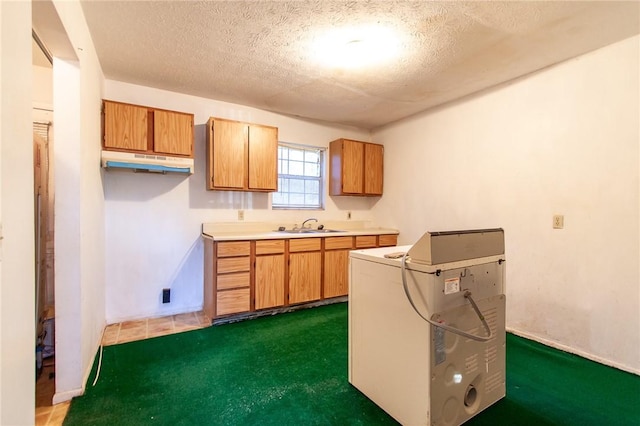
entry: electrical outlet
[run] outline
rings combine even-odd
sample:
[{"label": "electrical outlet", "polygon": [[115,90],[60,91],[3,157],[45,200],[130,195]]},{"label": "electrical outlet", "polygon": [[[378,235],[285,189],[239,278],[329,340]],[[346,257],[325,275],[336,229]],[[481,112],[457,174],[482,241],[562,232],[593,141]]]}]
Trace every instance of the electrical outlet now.
[{"label": "electrical outlet", "polygon": [[166,288],[165,287],[162,291],[162,303],[170,303],[170,289]]},{"label": "electrical outlet", "polygon": [[243,221],[244,219],[244,210],[238,210],[238,220]]},{"label": "electrical outlet", "polygon": [[352,213],[353,212],[349,211],[347,213],[347,218],[349,221],[352,217]]},{"label": "electrical outlet", "polygon": [[554,215],[553,218],[553,228],[556,229],[563,229],[564,225],[564,216],[562,215]]}]

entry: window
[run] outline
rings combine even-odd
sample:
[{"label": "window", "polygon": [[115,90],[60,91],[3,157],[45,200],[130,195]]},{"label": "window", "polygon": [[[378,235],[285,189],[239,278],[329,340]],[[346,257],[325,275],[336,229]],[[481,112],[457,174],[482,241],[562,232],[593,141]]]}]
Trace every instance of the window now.
[{"label": "window", "polygon": [[279,143],[278,148],[278,192],[273,193],[272,202],[272,207],[278,209],[323,209],[323,184],[324,154],[325,148]]}]

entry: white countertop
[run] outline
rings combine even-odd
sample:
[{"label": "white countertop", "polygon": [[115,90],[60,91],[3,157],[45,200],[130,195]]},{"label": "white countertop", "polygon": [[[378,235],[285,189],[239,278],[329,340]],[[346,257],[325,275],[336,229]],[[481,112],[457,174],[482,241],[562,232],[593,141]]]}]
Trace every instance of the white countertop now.
[{"label": "white countertop", "polygon": [[[395,235],[400,234],[398,230],[390,228],[385,228],[374,226],[368,222],[360,221],[349,221],[347,222],[324,222],[325,228],[339,230],[339,232],[295,233],[281,232],[277,230],[279,226],[286,226],[287,229],[292,229],[293,225],[283,224],[277,224],[260,222],[236,223],[203,223],[202,228],[202,236],[217,241],[252,240],[277,239],[310,238],[373,235]],[[311,227],[316,228],[317,224],[313,223]]]}]

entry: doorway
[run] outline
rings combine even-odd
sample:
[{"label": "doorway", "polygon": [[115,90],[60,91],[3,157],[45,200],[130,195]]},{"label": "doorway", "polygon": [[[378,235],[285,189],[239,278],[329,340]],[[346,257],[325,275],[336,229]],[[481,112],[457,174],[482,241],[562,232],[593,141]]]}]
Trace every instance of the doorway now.
[{"label": "doorway", "polygon": [[32,34],[33,80],[33,132],[34,178],[35,278],[35,303],[36,399],[36,416],[52,406],[52,400],[55,393],[55,314],[54,269],[54,203],[53,156],[53,62],[50,54],[34,30]]}]

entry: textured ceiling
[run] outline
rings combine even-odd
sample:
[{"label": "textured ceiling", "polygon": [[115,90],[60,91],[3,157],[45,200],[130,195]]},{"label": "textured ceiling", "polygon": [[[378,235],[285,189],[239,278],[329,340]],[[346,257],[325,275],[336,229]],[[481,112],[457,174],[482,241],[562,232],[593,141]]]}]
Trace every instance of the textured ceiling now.
[{"label": "textured ceiling", "polygon": [[[300,117],[368,128],[375,128],[427,109],[518,77],[640,33],[640,2],[456,2],[398,1],[84,1],[82,5],[105,76],[111,79],[240,104]],[[313,58],[313,43],[331,28],[377,24],[393,29],[400,34],[403,52],[392,62],[366,69],[354,70],[322,67]]]}]

